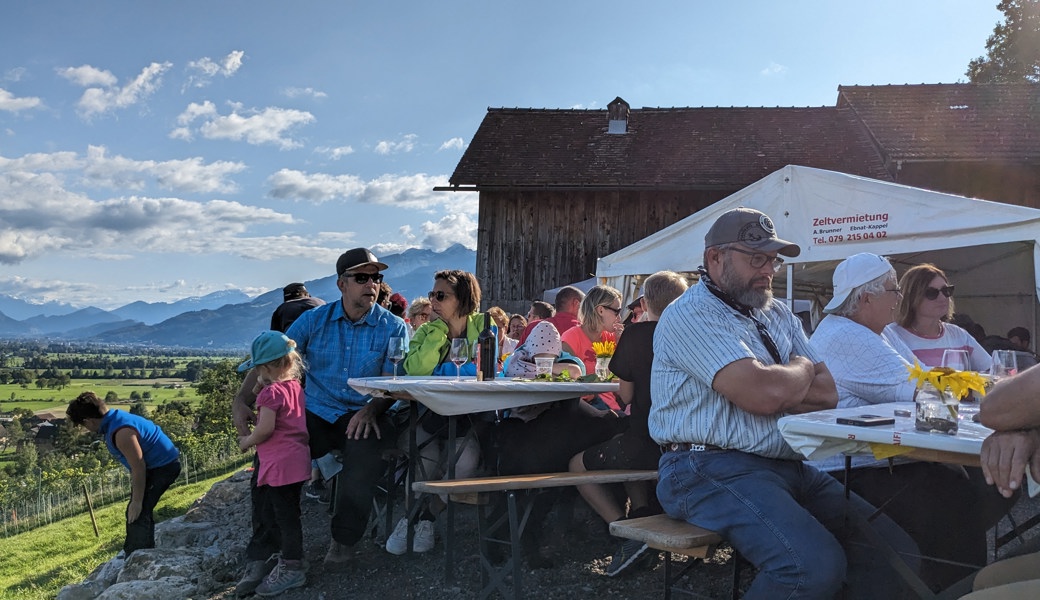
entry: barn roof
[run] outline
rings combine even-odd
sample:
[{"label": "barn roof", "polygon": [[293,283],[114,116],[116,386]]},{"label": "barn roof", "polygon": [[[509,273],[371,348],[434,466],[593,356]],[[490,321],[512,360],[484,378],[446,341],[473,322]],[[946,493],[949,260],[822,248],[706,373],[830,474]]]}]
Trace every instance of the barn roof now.
[{"label": "barn roof", "polygon": [[626,133],[609,134],[607,110],[489,109],[449,182],[454,186],[507,187],[625,186],[682,189],[739,188],[789,164],[807,165],[880,179],[890,179],[881,158],[852,111],[846,108],[817,107],[809,108],[646,108],[630,110]]},{"label": "barn roof", "polygon": [[1032,162],[1040,159],[1040,84],[940,84],[861,86],[839,86],[838,107],[853,110],[889,160],[999,160],[1015,162]]}]

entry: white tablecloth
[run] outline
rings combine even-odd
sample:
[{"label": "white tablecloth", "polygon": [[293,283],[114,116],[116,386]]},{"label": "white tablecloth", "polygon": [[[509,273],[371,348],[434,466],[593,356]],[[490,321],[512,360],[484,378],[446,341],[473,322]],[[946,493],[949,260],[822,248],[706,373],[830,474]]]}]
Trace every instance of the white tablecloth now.
[{"label": "white tablecloth", "polygon": [[[811,460],[819,460],[838,454],[870,453],[870,442],[975,455],[980,455],[982,443],[992,430],[970,419],[977,411],[974,406],[966,407],[961,413],[957,435],[951,435],[916,431],[914,423],[914,403],[886,403],[871,406],[835,409],[782,417],[778,423],[781,434],[793,449]],[[840,417],[852,417],[867,414],[896,418],[893,425],[867,427],[839,424],[835,420]],[[895,411],[908,411],[910,416],[896,416]]]},{"label": "white tablecloth", "polygon": [[364,378],[350,378],[347,383],[360,393],[375,396],[418,401],[436,413],[445,416],[514,408],[597,393],[618,392],[620,386],[616,383],[554,382],[497,378],[492,381],[477,381],[472,378],[456,381],[454,377],[412,377],[402,376],[395,380],[389,376]]}]

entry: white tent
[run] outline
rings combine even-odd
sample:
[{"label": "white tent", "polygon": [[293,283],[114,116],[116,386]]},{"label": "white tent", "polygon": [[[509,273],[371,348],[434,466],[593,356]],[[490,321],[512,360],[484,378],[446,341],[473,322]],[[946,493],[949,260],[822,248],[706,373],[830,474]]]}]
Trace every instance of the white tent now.
[{"label": "white tent", "polygon": [[900,275],[910,266],[930,261],[944,270],[956,286],[956,311],[966,313],[986,328],[987,333],[1003,335],[1013,326],[1025,326],[1036,332],[1040,250],[1040,210],[940,193],[846,174],[798,166],[787,166],[726,198],[638,242],[598,260],[597,277],[630,295],[643,277],[659,270],[690,272],[702,263],[703,238],[720,213],[739,206],[758,209],[771,217],[781,238],[797,243],[803,251],[773,280],[784,296],[822,300],[829,298],[833,268],[845,257],[863,251],[888,256]]}]

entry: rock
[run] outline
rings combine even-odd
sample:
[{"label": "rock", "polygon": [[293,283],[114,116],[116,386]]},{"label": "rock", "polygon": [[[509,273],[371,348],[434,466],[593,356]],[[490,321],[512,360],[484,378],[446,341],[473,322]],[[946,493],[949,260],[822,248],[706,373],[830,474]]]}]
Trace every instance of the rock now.
[{"label": "rock", "polygon": [[159,600],[206,597],[236,580],[241,571],[243,552],[251,533],[249,491],[250,471],[241,471],[214,486],[183,516],[168,520],[156,526],[156,548],[135,551],[128,559],[114,558],[95,569],[84,582],[64,587],[57,596],[58,600],[133,599],[146,598]]},{"label": "rock", "polygon": [[197,595],[196,585],[186,578],[177,576],[161,577],[156,580],[141,580],[122,582],[113,585],[98,596],[96,600],[139,600],[145,598],[152,600],[181,600]]}]

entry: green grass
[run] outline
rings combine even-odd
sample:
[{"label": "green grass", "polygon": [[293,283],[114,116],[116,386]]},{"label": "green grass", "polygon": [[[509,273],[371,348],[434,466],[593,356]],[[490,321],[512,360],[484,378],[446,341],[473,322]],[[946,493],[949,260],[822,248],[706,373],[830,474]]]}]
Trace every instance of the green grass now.
[{"label": "green grass", "polygon": [[[101,537],[95,537],[89,513],[78,515],[0,541],[0,600],[38,600],[54,598],[63,586],[82,581],[98,565],[110,559],[120,550],[125,534],[124,514],[125,504],[119,502],[94,509]],[[207,480],[170,489],[163,496],[156,510],[157,522],[184,514],[194,501],[208,491],[213,484],[226,478],[241,466]]]},{"label": "green grass", "polygon": [[[114,391],[122,403],[129,404],[131,392],[136,392],[143,395],[146,391],[152,395],[145,403],[150,406],[161,404],[165,401],[179,400],[195,404],[201,399],[195,389],[180,379],[102,380],[76,379],[63,389],[40,389],[33,385],[23,388],[18,384],[0,384],[0,412],[7,412],[17,408],[23,408],[35,411],[60,408],[63,412],[71,400],[84,391],[93,391],[103,399],[109,391]],[[168,389],[164,386],[176,384],[183,386],[179,389]],[[152,387],[155,382],[162,384],[159,388]],[[126,408],[117,403],[113,403],[116,408]],[[13,393],[15,400],[11,401]]]}]

